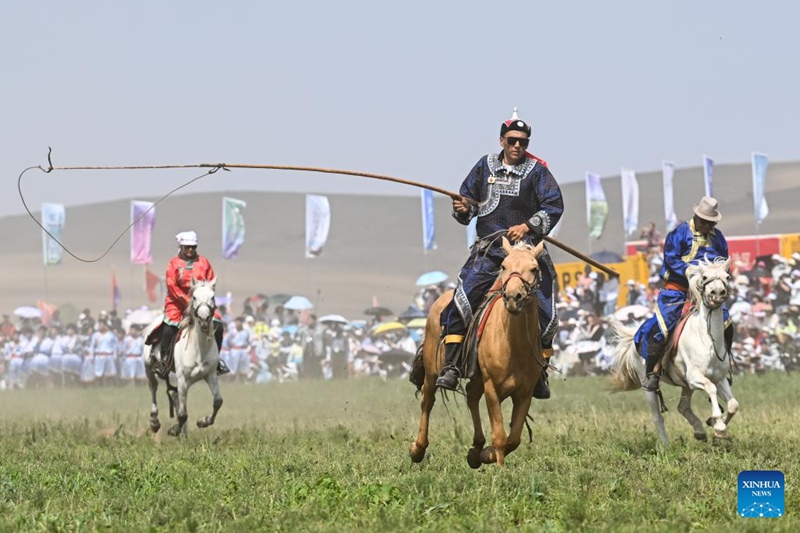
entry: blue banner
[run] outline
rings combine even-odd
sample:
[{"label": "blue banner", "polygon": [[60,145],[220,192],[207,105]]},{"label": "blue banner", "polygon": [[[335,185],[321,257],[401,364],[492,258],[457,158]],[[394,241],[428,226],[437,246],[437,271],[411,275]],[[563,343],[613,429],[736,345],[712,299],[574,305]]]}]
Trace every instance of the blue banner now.
[{"label": "blue banner", "polygon": [[752,160],[753,195],[754,203],[754,213],[756,224],[761,224],[767,216],[769,212],[768,206],[765,197],[765,184],[768,161],[768,156],[765,154],[752,153]]},{"label": "blue banner", "polygon": [[[54,237],[60,241],[65,223],[65,206],[62,204],[43,203],[41,207],[41,222],[44,229]],[[62,260],[62,256],[63,248],[51,237],[43,230],[43,257],[45,266],[60,264]]]},{"label": "blue banner", "polygon": [[712,185],[713,179],[713,170],[714,162],[712,158],[708,156],[704,155],[703,158],[703,171],[704,175],[705,195],[709,197],[713,197],[713,189]]},{"label": "blue banner", "polygon": [[421,196],[422,219],[423,235],[423,246],[424,250],[433,250],[438,249],[435,240],[434,206],[433,195],[433,191],[426,189],[421,189]]}]

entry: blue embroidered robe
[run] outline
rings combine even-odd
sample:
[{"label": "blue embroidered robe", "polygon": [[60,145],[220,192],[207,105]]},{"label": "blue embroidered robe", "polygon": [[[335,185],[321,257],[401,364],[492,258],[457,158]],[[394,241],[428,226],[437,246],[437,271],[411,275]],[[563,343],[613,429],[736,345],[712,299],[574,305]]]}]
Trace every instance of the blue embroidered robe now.
[{"label": "blue embroidered robe", "polygon": [[[440,319],[445,335],[463,335],[475,312],[498,276],[501,263],[505,257],[501,237],[508,228],[525,222],[532,230],[525,236],[526,242],[536,245],[541,240],[531,228],[538,228],[544,236],[556,225],[563,213],[563,200],[559,186],[544,162],[528,154],[520,164],[508,168],[503,165],[500,154],[489,154],[478,161],[461,185],[460,195],[480,202],[465,214],[452,213],[455,219],[466,226],[472,218],[477,217],[476,227],[478,239],[459,274],[454,299],[442,312]],[[541,336],[544,346],[549,346],[557,328],[557,317],[554,298],[556,275],[551,258],[545,249],[538,258],[542,279],[537,293]]]},{"label": "blue embroidered robe", "polygon": [[[686,277],[686,268],[705,259],[713,261],[717,258],[729,258],[727,241],[719,229],[714,228],[705,236],[695,229],[694,220],[692,219],[679,225],[667,235],[664,246],[664,260],[660,277],[667,283],[688,287],[688,281]],[[657,342],[662,344],[679,319],[687,296],[687,291],[664,287],[658,294],[655,314],[641,325],[635,335],[634,340],[642,357],[646,357],[648,340],[652,334]],[[723,307],[724,320],[727,328],[730,322],[727,307]]]}]

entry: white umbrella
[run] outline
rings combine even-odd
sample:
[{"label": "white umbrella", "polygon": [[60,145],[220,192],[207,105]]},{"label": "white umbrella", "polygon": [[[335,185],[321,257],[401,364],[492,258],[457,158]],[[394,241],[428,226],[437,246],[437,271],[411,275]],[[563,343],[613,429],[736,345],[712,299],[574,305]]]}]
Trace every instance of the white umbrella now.
[{"label": "white umbrella", "polygon": [[317,320],[321,323],[332,322],[344,324],[349,324],[349,321],[344,317],[340,315],[336,314],[331,314],[329,315],[325,315]]},{"label": "white umbrella", "polygon": [[38,308],[30,306],[23,306],[16,308],[13,312],[14,315],[23,318],[41,318],[41,312]]},{"label": "white umbrella", "polygon": [[285,309],[296,310],[302,310],[309,309],[313,308],[313,304],[306,298],[302,296],[294,296],[282,305]]},{"label": "white umbrella", "polygon": [[124,319],[128,324],[149,325],[155,320],[156,315],[160,314],[160,310],[138,309],[126,315]]},{"label": "white umbrella", "polygon": [[634,319],[640,319],[645,317],[651,312],[649,308],[641,305],[632,305],[623,307],[618,310],[614,313],[615,318],[621,321],[627,321],[632,313]]}]

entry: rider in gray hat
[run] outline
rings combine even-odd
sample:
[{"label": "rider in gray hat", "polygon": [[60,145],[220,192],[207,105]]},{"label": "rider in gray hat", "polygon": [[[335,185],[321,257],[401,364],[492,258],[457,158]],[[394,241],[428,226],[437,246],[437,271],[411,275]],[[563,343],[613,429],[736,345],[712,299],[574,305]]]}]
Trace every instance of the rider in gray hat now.
[{"label": "rider in gray hat", "polygon": [[[729,255],[727,242],[721,231],[716,227],[722,216],[716,199],[705,196],[693,207],[694,218],[680,224],[667,235],[664,245],[664,258],[660,276],[664,282],[664,288],[659,292],[655,314],[641,325],[634,338],[639,353],[646,356],[646,379],[642,386],[646,391],[656,391],[659,387],[659,375],[653,370],[664,354],[666,339],[680,318],[683,306],[687,299],[688,283],[685,273],[688,266],[704,260],[713,261],[718,258],[727,259]],[[734,332],[727,308],[723,307],[726,350],[730,352]]]}]

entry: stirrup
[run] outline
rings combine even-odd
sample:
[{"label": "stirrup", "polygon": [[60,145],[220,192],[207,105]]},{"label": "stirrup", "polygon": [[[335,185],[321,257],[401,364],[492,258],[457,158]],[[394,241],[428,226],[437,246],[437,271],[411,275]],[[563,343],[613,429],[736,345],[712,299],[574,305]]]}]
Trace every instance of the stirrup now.
[{"label": "stirrup", "polygon": [[230,373],[230,370],[222,359],[219,359],[217,367],[217,374],[220,375],[224,375]]},{"label": "stirrup", "polygon": [[551,394],[547,380],[547,374],[543,371],[542,375],[535,385],[533,392],[533,398],[538,399],[545,400],[550,398]]},{"label": "stirrup", "polygon": [[460,376],[459,369],[453,366],[449,366],[442,369],[442,371],[435,384],[437,388],[442,388],[453,391],[456,391],[459,384]]},{"label": "stirrup", "polygon": [[642,387],[645,391],[654,392],[659,391],[659,383],[660,379],[658,373],[652,372],[647,374],[645,381],[642,383]]}]

